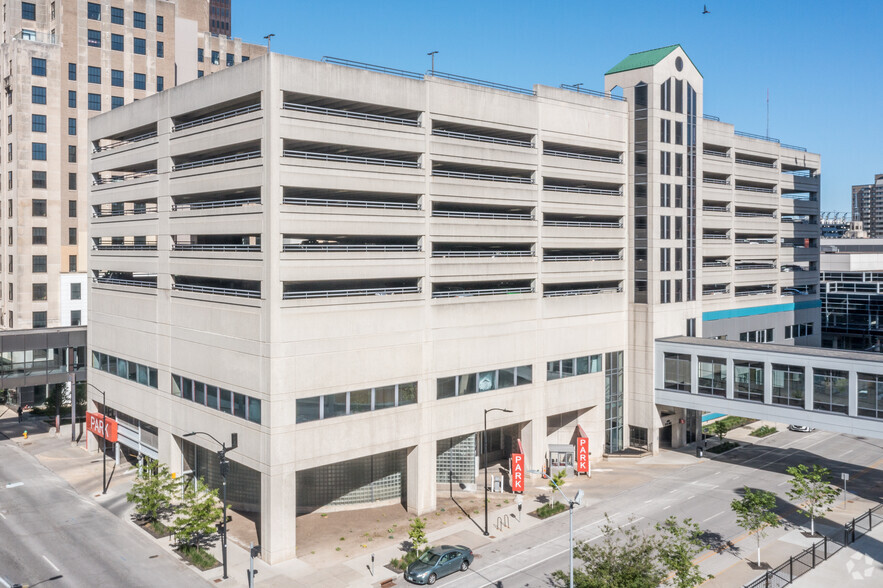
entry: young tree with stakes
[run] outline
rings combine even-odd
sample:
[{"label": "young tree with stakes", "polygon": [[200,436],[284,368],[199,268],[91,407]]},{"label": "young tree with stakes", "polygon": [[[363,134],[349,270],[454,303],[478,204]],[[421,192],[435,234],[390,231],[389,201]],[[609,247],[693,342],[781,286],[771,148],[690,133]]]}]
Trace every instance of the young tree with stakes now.
[{"label": "young tree with stakes", "polygon": [[798,503],[798,511],[811,519],[811,534],[815,536],[814,525],[814,520],[832,509],[834,502],[842,490],[830,484],[830,469],[813,464],[811,469],[802,464],[785,469],[787,473],[793,476],[790,482],[792,488],[788,493],[788,497]]},{"label": "young tree with stakes", "polygon": [[178,484],[171,476],[168,466],[146,457],[131,490],[126,496],[127,500],[135,505],[135,511],[139,518],[154,526],[162,520],[168,517],[172,510],[172,503]]},{"label": "young tree with stakes", "polygon": [[216,532],[216,525],[222,516],[222,510],[218,503],[218,491],[208,489],[200,478],[193,483],[185,485],[183,501],[178,518],[172,523],[171,528],[176,537],[179,546],[186,546],[199,547],[204,538]]},{"label": "young tree with stakes", "polygon": [[755,533],[757,545],[757,566],[761,566],[761,542],[767,533],[767,529],[777,527],[781,524],[779,518],[773,511],[776,505],[776,495],[772,492],[761,490],[752,491],[749,487],[744,487],[743,499],[734,499],[731,503],[731,508],[737,515],[737,524],[750,533]]}]

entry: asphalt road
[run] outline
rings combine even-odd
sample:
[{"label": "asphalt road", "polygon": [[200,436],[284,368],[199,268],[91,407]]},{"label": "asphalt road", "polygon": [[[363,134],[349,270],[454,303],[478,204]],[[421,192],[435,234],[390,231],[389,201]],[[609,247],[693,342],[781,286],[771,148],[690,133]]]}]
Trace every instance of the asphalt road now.
[{"label": "asphalt road", "polygon": [[61,588],[66,587],[109,587],[200,586],[206,583],[173,556],[160,549],[150,540],[90,499],[79,495],[65,482],[12,442],[0,440],[0,568],[0,588],[8,588],[15,584]]},{"label": "asphalt road", "polygon": [[[777,492],[779,499],[778,513],[795,526],[808,525],[808,520],[795,512],[786,495],[789,478],[784,469],[792,465],[817,463],[830,468],[835,478],[839,480],[841,472],[851,473],[848,491],[864,498],[880,500],[883,493],[883,465],[883,442],[818,431],[806,434],[783,431],[753,446],[745,446],[717,459],[705,461],[663,474],[643,486],[623,493],[603,503],[593,502],[589,494],[583,505],[574,511],[574,540],[598,541],[607,514],[617,525],[632,524],[648,527],[669,517],[690,518],[696,521],[714,544],[736,541],[736,550],[727,550],[719,554],[708,552],[700,556],[700,567],[707,574],[719,574],[742,558],[754,554],[755,540],[741,541],[745,534],[737,524],[730,503],[744,486]],[[502,588],[552,586],[550,575],[553,570],[568,570],[568,515],[562,515],[476,550],[478,557],[468,572],[455,574],[439,581],[438,586],[461,588],[493,587]],[[816,520],[816,532],[832,531],[838,527],[829,521]],[[781,527],[770,533],[764,543],[772,542],[787,531]]]}]

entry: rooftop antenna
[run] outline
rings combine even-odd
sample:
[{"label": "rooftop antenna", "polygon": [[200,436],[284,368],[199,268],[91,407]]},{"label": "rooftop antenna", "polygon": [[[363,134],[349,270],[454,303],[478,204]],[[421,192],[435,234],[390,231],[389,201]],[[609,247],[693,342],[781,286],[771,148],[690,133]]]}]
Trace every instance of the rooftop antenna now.
[{"label": "rooftop antenna", "polygon": [[267,40],[267,49],[268,55],[271,51],[271,39],[276,35],[272,33],[271,33],[267,35],[263,37],[263,38]]},{"label": "rooftop antenna", "polygon": [[769,89],[767,89],[766,104],[766,137],[769,138]]},{"label": "rooftop antenna", "polygon": [[426,54],[431,57],[431,75],[434,75],[434,69],[435,71],[434,65],[435,55],[440,51],[432,51]]}]

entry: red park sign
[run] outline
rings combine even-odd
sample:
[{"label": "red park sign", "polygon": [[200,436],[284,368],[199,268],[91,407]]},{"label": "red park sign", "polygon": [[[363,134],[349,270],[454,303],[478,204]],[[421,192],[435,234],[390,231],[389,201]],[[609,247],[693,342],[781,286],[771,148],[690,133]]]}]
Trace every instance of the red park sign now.
[{"label": "red park sign", "polygon": [[525,488],[525,465],[524,454],[520,453],[513,453],[511,457],[512,463],[512,477],[511,484],[513,492],[524,492]]},{"label": "red park sign", "polygon": [[[117,442],[117,423],[114,419],[108,418],[98,413],[86,412],[86,419],[87,429],[91,432],[103,438],[112,443]],[[105,421],[106,423],[106,430],[107,434],[105,436]]]}]

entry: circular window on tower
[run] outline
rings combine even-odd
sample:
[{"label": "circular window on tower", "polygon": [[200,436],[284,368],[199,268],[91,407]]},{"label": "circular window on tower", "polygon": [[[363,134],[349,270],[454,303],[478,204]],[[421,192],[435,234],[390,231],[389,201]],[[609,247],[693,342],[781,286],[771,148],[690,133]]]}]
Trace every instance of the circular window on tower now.
[{"label": "circular window on tower", "polygon": [[683,62],[681,57],[677,57],[675,63],[675,64],[677,71],[681,71],[683,67]]}]

